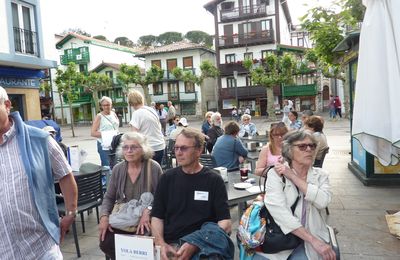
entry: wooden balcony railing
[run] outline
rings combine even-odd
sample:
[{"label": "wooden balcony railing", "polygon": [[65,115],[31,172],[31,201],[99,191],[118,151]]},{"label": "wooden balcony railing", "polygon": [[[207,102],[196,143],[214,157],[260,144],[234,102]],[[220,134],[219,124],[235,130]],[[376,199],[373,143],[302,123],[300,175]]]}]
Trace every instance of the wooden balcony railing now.
[{"label": "wooden balcony railing", "polygon": [[220,12],[221,22],[225,22],[238,19],[247,19],[259,17],[264,16],[267,14],[267,5],[265,4],[259,4],[261,5],[246,6],[234,8],[227,10],[221,10]]},{"label": "wooden balcony railing", "polygon": [[259,44],[274,43],[274,31],[272,30],[266,30],[262,31],[257,31],[246,33],[241,34],[225,35],[221,36],[218,38],[219,42],[219,47],[231,47],[235,46],[252,45]]}]

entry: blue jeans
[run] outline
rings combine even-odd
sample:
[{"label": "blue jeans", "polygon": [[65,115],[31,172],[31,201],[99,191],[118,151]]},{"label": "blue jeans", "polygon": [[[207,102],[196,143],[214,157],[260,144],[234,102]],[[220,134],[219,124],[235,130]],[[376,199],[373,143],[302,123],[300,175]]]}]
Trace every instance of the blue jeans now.
[{"label": "blue jeans", "polygon": [[110,165],[109,160],[109,150],[103,150],[102,147],[101,143],[98,140],[97,143],[97,150],[100,156],[101,164],[101,166],[108,166]]},{"label": "blue jeans", "polygon": [[160,166],[161,164],[162,166],[162,161],[164,154],[164,149],[162,150],[156,151],[155,150],[154,155],[152,159],[158,162]]}]

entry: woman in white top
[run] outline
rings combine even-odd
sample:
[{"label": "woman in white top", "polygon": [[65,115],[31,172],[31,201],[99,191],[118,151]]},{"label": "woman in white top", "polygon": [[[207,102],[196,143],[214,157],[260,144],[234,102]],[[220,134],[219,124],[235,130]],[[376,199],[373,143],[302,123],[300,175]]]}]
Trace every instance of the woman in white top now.
[{"label": "woman in white top", "polygon": [[128,99],[129,105],[133,107],[134,111],[132,114],[131,120],[129,124],[131,125],[131,130],[142,134],[147,137],[150,147],[154,150],[154,155],[152,159],[156,161],[161,165],[162,159],[164,154],[165,144],[164,136],[162,132],[159,117],[156,111],[149,107],[144,105],[144,97],[139,91],[135,90],[131,90],[128,95]]},{"label": "woman in white top", "polygon": [[112,101],[109,97],[103,96],[99,102],[101,107],[101,112],[97,114],[95,119],[93,122],[91,130],[91,136],[97,138],[97,149],[100,156],[102,166],[109,166],[109,148],[110,140],[105,140],[112,138],[112,136],[118,134],[119,120],[116,114],[112,110]]}]

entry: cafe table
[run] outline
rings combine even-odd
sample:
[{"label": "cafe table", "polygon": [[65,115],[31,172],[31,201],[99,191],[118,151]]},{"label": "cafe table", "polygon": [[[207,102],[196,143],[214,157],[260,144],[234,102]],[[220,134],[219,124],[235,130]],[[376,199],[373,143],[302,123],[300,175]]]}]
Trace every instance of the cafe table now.
[{"label": "cafe table", "polygon": [[239,220],[243,212],[246,207],[246,202],[249,200],[255,199],[258,195],[262,193],[262,188],[258,187],[260,178],[261,178],[261,186],[264,182],[264,178],[253,174],[248,174],[248,178],[254,178],[255,182],[252,186],[257,186],[258,188],[254,187],[255,192],[250,192],[246,189],[242,190],[236,189],[234,185],[241,182],[240,171],[233,171],[228,173],[228,182],[225,184],[228,196],[228,205],[231,206],[238,205],[238,214]]},{"label": "cafe table", "polygon": [[255,135],[257,136],[240,137],[240,138],[243,143],[252,142],[263,143],[264,146],[268,141],[268,139],[269,139],[267,135]]}]

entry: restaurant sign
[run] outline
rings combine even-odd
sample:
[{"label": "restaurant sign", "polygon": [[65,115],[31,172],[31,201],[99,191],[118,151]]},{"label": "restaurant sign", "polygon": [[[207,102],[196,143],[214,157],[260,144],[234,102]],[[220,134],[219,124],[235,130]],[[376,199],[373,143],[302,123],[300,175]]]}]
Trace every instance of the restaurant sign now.
[{"label": "restaurant sign", "polygon": [[25,78],[4,77],[2,77],[0,76],[0,86],[6,87],[23,88],[37,88],[39,87],[40,83],[39,79]]}]

